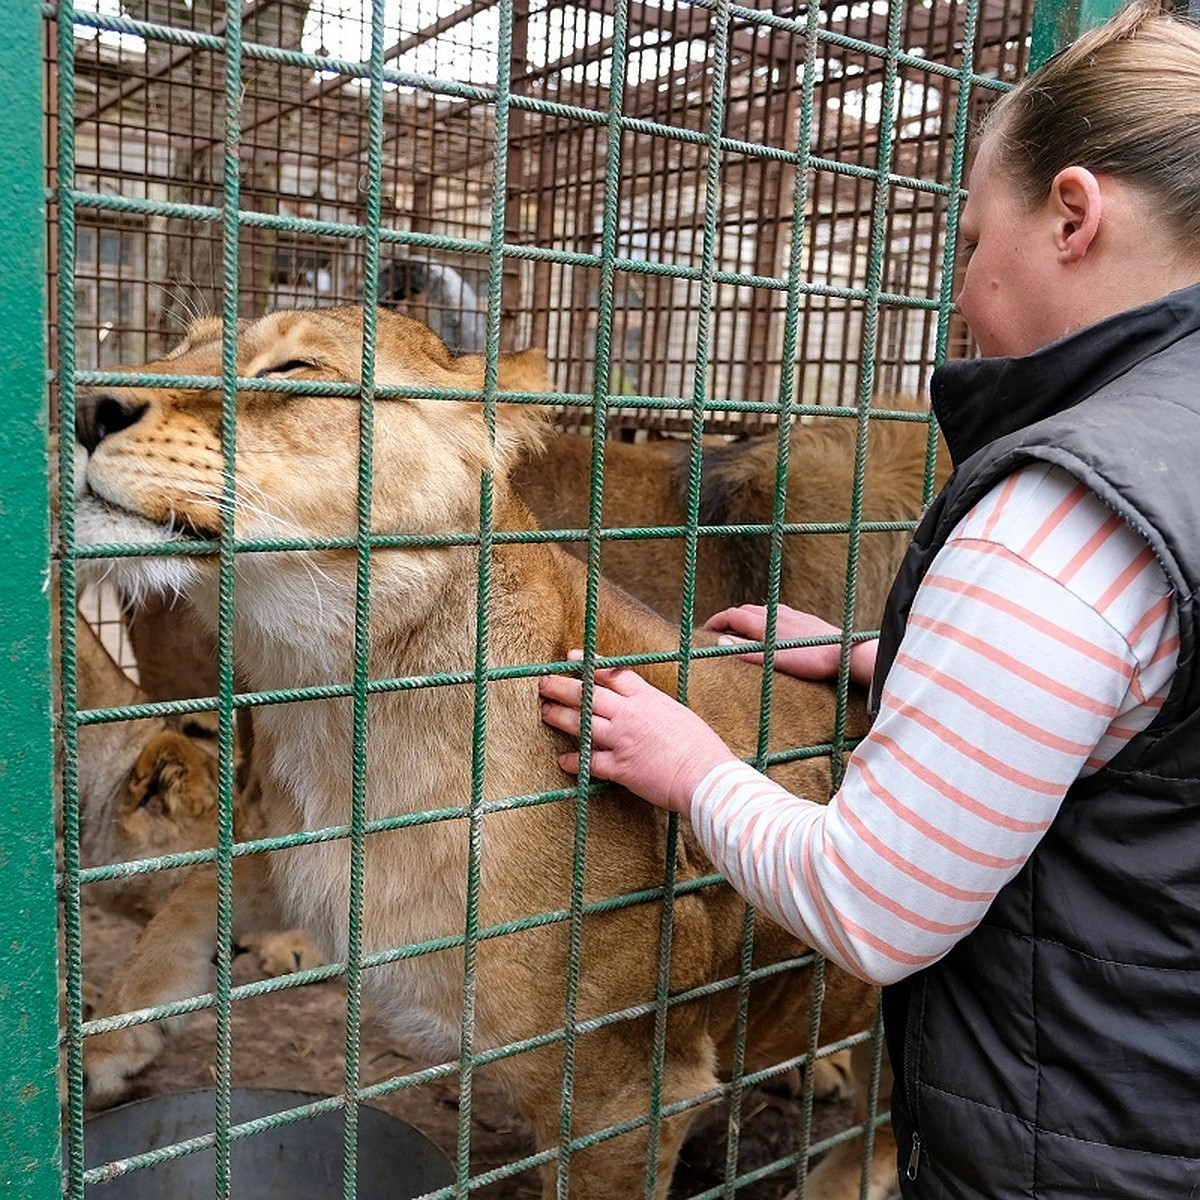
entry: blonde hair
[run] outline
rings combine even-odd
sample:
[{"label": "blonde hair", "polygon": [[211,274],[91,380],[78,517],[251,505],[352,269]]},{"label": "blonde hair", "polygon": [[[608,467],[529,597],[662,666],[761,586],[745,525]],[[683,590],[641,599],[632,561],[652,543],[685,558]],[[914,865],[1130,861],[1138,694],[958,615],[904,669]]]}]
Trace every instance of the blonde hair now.
[{"label": "blonde hair", "polygon": [[1119,12],[1103,26],[1082,36],[996,104],[982,131],[995,144],[995,161],[1032,206],[1045,198],[1058,171],[1073,164],[1141,186],[1161,207],[1155,215],[1166,219],[1182,243],[1200,248],[1200,24],[1163,10],[1161,0],[1140,0]]}]

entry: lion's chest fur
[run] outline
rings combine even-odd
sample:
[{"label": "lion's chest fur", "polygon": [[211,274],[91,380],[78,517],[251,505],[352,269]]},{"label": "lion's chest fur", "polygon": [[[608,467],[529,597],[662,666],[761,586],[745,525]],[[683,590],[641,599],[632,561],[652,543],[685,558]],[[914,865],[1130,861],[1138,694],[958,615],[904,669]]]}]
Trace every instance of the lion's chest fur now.
[{"label": "lion's chest fur", "polygon": [[[271,832],[346,828],[352,823],[356,779],[368,830],[361,847],[363,949],[368,953],[447,938],[450,948],[371,968],[363,979],[374,1005],[399,1032],[439,1046],[456,1032],[462,993],[462,940],[467,922],[476,703],[473,683],[453,683],[373,692],[366,697],[366,724],[356,738],[354,698],[295,700],[256,709],[255,758],[263,778],[263,800]],[[483,927],[569,905],[569,883],[559,868],[570,861],[572,807],[560,804],[509,812],[489,811],[476,826],[482,852],[474,908]],[[566,780],[555,764],[553,737],[540,722],[535,680],[529,679],[488,684],[484,802],[561,787]],[[291,916],[314,931],[338,958],[346,958],[350,944],[352,842],[343,836],[272,856],[273,877]],[[436,658],[460,668],[471,659],[453,632],[462,628],[447,597],[438,631],[427,633],[434,644],[447,638],[432,657],[424,650],[425,631],[402,631],[379,620],[373,629],[371,678],[427,675]],[[344,681],[348,646],[326,646],[316,653],[251,637],[242,642],[250,652],[241,664],[255,689]],[[477,1017],[481,1037],[501,1039],[510,1019],[490,1012],[504,993],[483,996]],[[520,959],[518,952],[487,947],[480,960]],[[543,935],[537,955],[558,935]],[[509,960],[503,975],[511,979],[515,967]],[[404,821],[418,812],[436,816]]]}]

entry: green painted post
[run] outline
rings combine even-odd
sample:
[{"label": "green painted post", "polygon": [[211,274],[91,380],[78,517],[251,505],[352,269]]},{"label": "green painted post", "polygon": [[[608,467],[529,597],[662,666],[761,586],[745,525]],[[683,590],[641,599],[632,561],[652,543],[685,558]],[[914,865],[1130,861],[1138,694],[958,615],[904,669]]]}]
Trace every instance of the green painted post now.
[{"label": "green painted post", "polygon": [[5,417],[0,434],[0,610],[3,615],[5,668],[0,683],[0,877],[4,885],[0,911],[0,1008],[0,1192],[9,1200],[47,1200],[60,1194],[58,1063],[58,1012],[50,625],[47,412],[45,377],[45,212],[42,89],[33,82],[41,77],[43,29],[40,5],[7,3],[0,61],[4,79],[23,80],[0,109],[0,136],[7,162],[0,214],[0,369],[5,383]]},{"label": "green painted post", "polygon": [[1129,0],[1038,0],[1035,4],[1029,64],[1029,70],[1034,71],[1049,58],[1083,33],[1101,24],[1126,5]]}]

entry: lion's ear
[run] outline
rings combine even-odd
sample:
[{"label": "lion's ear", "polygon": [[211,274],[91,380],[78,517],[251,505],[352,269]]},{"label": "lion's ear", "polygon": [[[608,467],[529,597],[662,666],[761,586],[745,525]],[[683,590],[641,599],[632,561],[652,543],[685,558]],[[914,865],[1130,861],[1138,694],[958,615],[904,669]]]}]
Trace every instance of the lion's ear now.
[{"label": "lion's ear", "polygon": [[215,808],[217,803],[216,759],[184,734],[173,730],[166,730],[155,735],[144,745],[131,770],[122,807],[122,820],[127,821],[140,811],[151,817],[178,820],[198,817]]},{"label": "lion's ear", "polygon": [[[164,356],[164,360],[172,360],[203,344],[220,340],[223,328],[222,319],[216,316],[201,316],[190,321],[182,339],[168,350]],[[239,334],[249,323],[244,319],[239,319],[238,324]]]},{"label": "lion's ear", "polygon": [[517,352],[501,354],[497,366],[497,387],[503,391],[528,392],[546,392],[551,390],[546,355],[542,348],[533,347]]},{"label": "lion's ear", "polygon": [[[549,416],[546,406],[534,403],[505,403],[501,400],[497,408],[496,452],[502,469],[509,470],[520,458],[540,452],[548,430]],[[552,390],[545,352],[539,348],[529,348],[518,352],[501,354],[497,366],[497,387],[500,392],[544,393]]]}]

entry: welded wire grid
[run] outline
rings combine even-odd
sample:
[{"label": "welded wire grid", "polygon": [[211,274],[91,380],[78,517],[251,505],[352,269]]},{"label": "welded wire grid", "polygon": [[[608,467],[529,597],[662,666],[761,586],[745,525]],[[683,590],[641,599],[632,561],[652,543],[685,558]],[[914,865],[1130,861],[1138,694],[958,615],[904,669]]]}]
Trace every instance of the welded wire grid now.
[{"label": "welded wire grid", "polygon": [[[771,645],[782,555],[789,432],[795,417],[827,404],[859,424],[854,496],[850,510],[843,668],[854,636],[854,585],[868,421],[887,417],[887,396],[921,392],[933,363],[971,348],[952,311],[954,244],[967,130],[988,102],[1023,71],[1031,8],[998,0],[746,8],[722,0],[686,5],[512,0],[464,4],[257,0],[239,9],[206,2],[88,0],[47,10],[53,239],[52,346],[60,424],[71,427],[79,388],[121,382],[106,369],[158,356],[196,315],[222,316],[226,511],[233,512],[235,435],[236,355],[236,317],[373,297],[429,322],[453,350],[486,351],[485,420],[495,421],[496,353],[531,343],[547,347],[560,423],[592,433],[585,686],[595,664],[595,595],[602,564],[602,441],[620,430],[682,431],[691,441],[679,686],[686,697],[695,568],[704,436],[777,429],[778,460],[769,597]],[[360,404],[359,534],[340,544],[358,560],[356,651],[351,677],[324,687],[252,695],[236,690],[232,629],[235,555],[289,548],[288,543],[237,544],[229,518],[218,540],[189,547],[220,560],[220,632],[215,697],[79,712],[74,667],[78,561],[132,550],[75,546],[69,441],[60,458],[64,860],[67,1083],[64,1195],[78,1197],[99,1180],[212,1145],[220,1197],[230,1195],[229,1147],[252,1132],[334,1107],[345,1114],[344,1196],[356,1194],[356,1105],[443,1079],[458,1079],[457,1183],[438,1195],[464,1196],[556,1158],[559,1195],[568,1195],[572,1154],[619,1131],[575,1133],[570,1116],[580,929],[590,912],[654,899],[643,895],[584,903],[585,804],[578,804],[571,906],[500,930],[478,925],[479,858],[489,811],[576,794],[486,800],[482,788],[488,681],[538,671],[537,663],[498,671],[487,659],[491,547],[515,536],[493,528],[491,480],[481,483],[481,530],[457,541],[480,546],[477,658],[472,672],[390,680],[370,678],[366,632],[372,549],[423,544],[420,535],[369,533],[373,403],[382,391],[373,381],[374,321],[366,319]],[[262,983],[232,984],[229,935],[233,858],[343,837],[359,849],[367,836],[432,820],[460,820],[473,851],[462,934],[363,955],[361,853],[352,855],[349,961]],[[79,864],[78,729],[89,724],[218,710],[221,820],[213,849],[85,869]],[[215,990],[135,1015],[83,1020],[82,906],[93,883],[201,862],[215,863],[220,888]],[[217,1013],[216,1104],[211,1136],[84,1169],[82,1045],[94,1033],[207,1009]],[[234,718],[238,709],[332,695],[352,698],[355,734],[347,826],[234,843]],[[347,982],[344,1092],[329,1100],[240,1126],[230,1122],[231,1012],[242,1000],[336,976]],[[475,686],[473,792],[460,809],[367,821],[364,808],[367,700],[372,693],[460,684]],[[450,948],[462,949],[465,973],[459,1059],[365,1085],[359,1063],[361,976],[375,965]],[[566,987],[565,1025],[529,1043],[480,1052],[474,1044],[474,953],[480,939],[557,920],[568,923],[573,957]],[[559,1043],[565,1060],[559,1144],[471,1176],[473,1075],[490,1060]],[[754,928],[748,913],[741,975],[707,985],[740,995],[739,1070],[719,1097],[731,1106],[724,1180],[703,1195],[745,1194],[763,1176],[803,1182],[812,1151],[812,1088],[797,1146],[765,1170],[743,1170],[736,1141],[746,1089],[795,1063],[750,1077],[740,1070]],[[665,1051],[668,987],[674,877],[670,853],[664,872],[659,983],[643,1010],[656,1013],[656,1067]],[[646,1097],[647,1195],[654,1195],[657,1128],[668,1113],[657,1093]],[[589,709],[586,705],[579,795],[588,793]],[[797,750],[842,758],[842,708],[831,746]],[[768,763],[765,718],[757,764]]]}]

